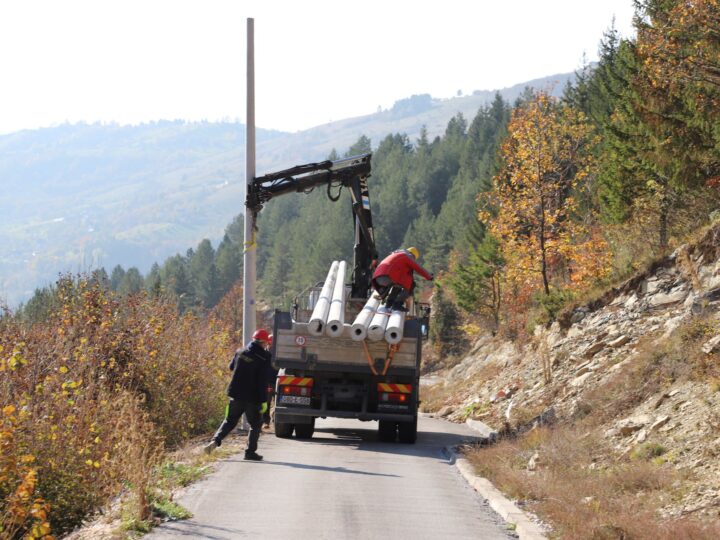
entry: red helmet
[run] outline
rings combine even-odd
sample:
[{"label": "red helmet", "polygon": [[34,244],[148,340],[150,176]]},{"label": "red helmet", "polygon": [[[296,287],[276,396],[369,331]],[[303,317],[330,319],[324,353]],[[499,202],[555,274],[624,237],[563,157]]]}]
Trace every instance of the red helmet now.
[{"label": "red helmet", "polygon": [[253,333],[252,338],[255,341],[261,341],[268,342],[270,338],[266,330],[262,329],[258,329]]}]

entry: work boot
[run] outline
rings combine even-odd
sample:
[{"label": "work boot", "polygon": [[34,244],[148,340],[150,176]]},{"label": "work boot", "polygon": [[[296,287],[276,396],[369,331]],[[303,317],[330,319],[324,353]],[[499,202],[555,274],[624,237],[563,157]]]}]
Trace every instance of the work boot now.
[{"label": "work boot", "polygon": [[263,460],[263,456],[258,454],[255,452],[249,452],[245,452],[244,460],[258,461],[262,461]]},{"label": "work boot", "polygon": [[210,454],[220,445],[214,439],[213,440],[209,442],[205,447],[204,445],[204,451],[206,454]]}]

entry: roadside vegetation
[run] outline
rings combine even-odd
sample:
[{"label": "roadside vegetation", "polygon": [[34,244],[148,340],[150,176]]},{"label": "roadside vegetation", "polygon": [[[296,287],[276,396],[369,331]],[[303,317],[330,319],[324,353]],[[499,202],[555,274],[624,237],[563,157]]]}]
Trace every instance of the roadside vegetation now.
[{"label": "roadside vegetation", "polygon": [[214,428],[222,412],[228,352],[233,346],[234,337],[222,322],[214,319],[200,319],[191,314],[178,316],[176,302],[139,294],[120,299],[96,280],[66,276],[58,282],[52,306],[45,321],[30,323],[6,314],[0,321],[0,401],[3,405],[0,420],[0,535],[5,538],[25,536],[43,538],[68,532],[121,493],[134,520],[143,521],[150,517],[153,503],[149,489],[162,469],[164,452]]},{"label": "roadside vegetation", "polygon": [[[703,345],[720,331],[718,320],[714,314],[705,314],[683,324],[659,346],[655,336],[650,336],[638,345],[638,353],[630,363],[600,384],[583,392],[571,418],[557,424],[542,426],[534,425],[531,419],[538,411],[514,415],[494,445],[464,449],[478,472],[525,508],[530,510],[552,526],[554,538],[617,538],[704,539],[720,537],[720,522],[707,515],[702,516],[693,511],[671,512],[671,508],[683,507],[688,504],[687,496],[699,473],[694,467],[676,467],[689,445],[702,453],[704,448],[712,454],[713,442],[720,434],[720,425],[716,411],[693,420],[710,427],[704,436],[706,446],[690,443],[680,434],[661,442],[655,438],[619,450],[606,431],[609,424],[632,413],[637,407],[655,396],[664,396],[670,387],[691,383],[702,385],[705,395],[717,392],[720,373],[716,357],[702,350]],[[450,396],[448,390],[438,386],[428,395],[441,407]],[[691,501],[701,510],[707,508],[701,501]],[[561,391],[565,383],[561,382],[556,387]]]},{"label": "roadside vegetation", "polygon": [[[448,368],[459,362],[482,328],[518,344],[528,343],[536,328],[568,316],[574,306],[597,296],[665,255],[717,219],[720,200],[720,6],[716,0],[638,0],[635,38],[622,38],[611,27],[600,42],[600,63],[583,68],[559,98],[549,91],[527,91],[512,105],[498,96],[469,122],[460,113],[451,120],[442,138],[410,140],[405,134],[390,134],[376,145],[363,135],[343,155],[374,151],[370,198],[380,254],[412,244],[420,247],[423,263],[438,276],[433,299],[432,343],[425,370]],[[0,535],[11,538],[47,538],[70,531],[112,498],[123,493],[138,524],[146,523],[152,512],[174,512],[150,488],[166,473],[164,453],[213,428],[222,410],[226,360],[239,335],[239,216],[216,251],[207,241],[154,267],[147,276],[121,267],[80,278],[63,277],[56,286],[40,289],[25,306],[0,318]],[[720,375],[706,357],[689,354],[709,330],[698,322],[661,350],[650,349],[611,385],[586,396],[585,415],[566,425],[535,430],[479,451],[474,459],[483,474],[554,522],[563,538],[633,538],[699,538],[720,536],[720,532],[688,518],[657,520],[658,500],[679,495],[669,450],[651,443],[619,457],[592,431],[610,410],[614,415],[671,381],[696,378],[718,390]],[[330,204],[323,189],[303,198],[272,201],[259,217],[258,266],[262,294],[276,305],[288,305],[293,295],[323,275],[332,260],[352,258],[352,229],[348,204]],[[425,389],[423,408],[433,411],[467,390],[463,386]],[[526,464],[536,451],[545,461],[530,475]],[[516,419],[533,418],[540,410],[516,410]],[[486,412],[474,405],[462,415],[480,417]],[[420,283],[419,298],[427,300],[430,292]],[[494,367],[478,376],[495,377]],[[326,227],[316,227],[321,214]]]},{"label": "roadside vegetation", "polygon": [[[553,537],[562,538],[620,539],[624,538],[683,539],[704,539],[720,537],[720,524],[715,520],[708,521],[691,515],[669,519],[658,519],[658,508],[683,497],[683,475],[662,460],[663,448],[648,446],[627,459],[617,459],[614,451],[603,438],[581,426],[563,426],[551,429],[539,428],[516,439],[505,439],[485,449],[467,453],[478,472],[506,494],[553,526]],[[534,457],[540,457],[532,471],[528,471],[528,464]]]},{"label": "roadside vegetation", "polygon": [[[682,2],[637,1],[636,38],[622,39],[611,28],[600,43],[601,62],[580,72],[577,84],[567,88],[561,100],[538,91],[514,106],[500,150],[491,188],[477,195],[481,234],[468,251],[452,251],[444,281],[450,293],[439,301],[453,302],[461,309],[460,328],[480,318],[497,339],[532,348],[534,331],[557,320],[566,329],[576,308],[599,301],[627,279],[653,269],[682,244],[717,234],[720,167],[720,78],[720,42],[714,32],[720,22],[720,5],[715,1]],[[489,365],[456,384],[424,387],[423,408],[461,420],[470,417],[493,422],[502,431],[499,443],[467,451],[479,473],[549,523],[557,538],[621,539],[626,538],[720,538],[716,500],[694,490],[711,484],[703,467],[716,459],[718,374],[716,352],[701,349],[719,332],[716,311],[694,316],[668,336],[653,335],[633,346],[632,360],[598,385],[581,391],[568,380],[552,381],[551,356],[548,352],[547,376],[524,382],[541,384],[547,397],[530,405],[498,406],[471,399],[481,380],[496,389],[512,387],[521,368]],[[704,413],[682,432],[654,433],[645,441],[614,439],[608,428],[675,384],[695,388],[693,397],[702,403]],[[577,391],[579,395],[571,413],[549,427],[533,427],[538,416]],[[463,353],[446,354],[446,343],[439,339],[426,369],[451,368],[463,361]],[[694,287],[693,264],[681,249],[675,262]],[[716,248],[694,254],[711,267],[718,257]],[[451,310],[444,308],[433,315],[442,326]],[[683,442],[683,435],[693,434],[693,444]]]}]

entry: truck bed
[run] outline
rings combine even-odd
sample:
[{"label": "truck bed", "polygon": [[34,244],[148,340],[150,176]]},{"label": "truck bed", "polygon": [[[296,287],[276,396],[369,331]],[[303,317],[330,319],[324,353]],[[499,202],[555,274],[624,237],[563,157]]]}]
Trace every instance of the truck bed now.
[{"label": "truck bed", "polygon": [[[324,336],[314,336],[308,333],[308,323],[292,321],[289,313],[279,312],[276,315],[279,319],[274,340],[274,364],[279,368],[310,369],[323,369],[370,372],[368,356],[362,341],[351,340],[347,327],[343,337],[335,338]],[[417,371],[420,358],[420,343],[419,322],[415,320],[407,320],[405,326],[404,336],[393,356],[388,373],[402,371]],[[367,348],[377,370],[382,372],[389,350],[387,342],[383,341],[366,341]]]},{"label": "truck bed", "polygon": [[[308,331],[308,325],[304,323],[296,323],[291,330],[279,329],[279,335],[275,337],[277,341],[276,358],[277,363],[296,362],[335,365],[342,364],[356,366],[368,367],[368,357],[362,342],[353,340],[348,337],[334,338],[310,335]],[[403,339],[393,357],[392,366],[414,368],[417,360],[417,338],[410,338]],[[384,341],[373,342],[368,340],[367,347],[372,358],[385,360],[388,353],[388,344]]]}]

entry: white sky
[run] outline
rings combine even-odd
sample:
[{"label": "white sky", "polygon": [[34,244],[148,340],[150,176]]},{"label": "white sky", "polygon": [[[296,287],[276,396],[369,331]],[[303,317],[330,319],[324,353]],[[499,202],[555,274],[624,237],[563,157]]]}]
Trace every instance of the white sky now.
[{"label": "white sky", "polygon": [[589,60],[596,60],[598,42],[615,15],[617,29],[626,37],[631,35],[632,0],[371,0],[349,2],[329,0],[1,0],[0,5],[0,133],[80,121],[131,124],[161,119],[213,120],[245,118],[245,65],[246,17],[255,17],[256,123],[259,127],[296,131],[331,121],[375,112],[413,94],[430,93],[436,98],[500,88],[543,76],[572,71],[581,65],[584,52]]}]

